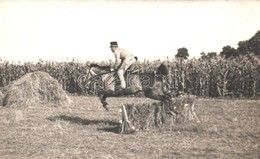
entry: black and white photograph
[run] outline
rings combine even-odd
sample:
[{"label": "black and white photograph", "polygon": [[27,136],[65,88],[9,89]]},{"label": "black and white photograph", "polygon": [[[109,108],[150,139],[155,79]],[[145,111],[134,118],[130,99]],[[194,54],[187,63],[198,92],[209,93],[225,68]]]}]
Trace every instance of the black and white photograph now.
[{"label": "black and white photograph", "polygon": [[212,159],[216,158],[231,159],[260,159],[260,0],[254,0],[160,0],[99,0],[0,0],[0,159],[193,159]]}]

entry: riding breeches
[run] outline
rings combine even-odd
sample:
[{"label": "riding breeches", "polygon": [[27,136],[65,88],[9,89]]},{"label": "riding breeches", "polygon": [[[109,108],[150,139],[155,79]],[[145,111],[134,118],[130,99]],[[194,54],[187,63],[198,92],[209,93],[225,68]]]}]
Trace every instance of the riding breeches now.
[{"label": "riding breeches", "polygon": [[126,88],[126,83],[124,78],[124,74],[129,67],[136,62],[136,59],[134,58],[130,58],[132,59],[125,59],[122,63],[119,69],[118,68],[118,73],[117,71],[121,84],[121,86],[123,89]]}]

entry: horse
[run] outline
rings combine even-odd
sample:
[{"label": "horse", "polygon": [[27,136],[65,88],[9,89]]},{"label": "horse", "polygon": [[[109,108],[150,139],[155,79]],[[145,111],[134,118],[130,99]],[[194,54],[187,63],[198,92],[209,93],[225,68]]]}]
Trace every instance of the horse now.
[{"label": "horse", "polygon": [[87,85],[88,89],[93,90],[98,96],[104,108],[109,111],[106,100],[107,97],[117,97],[127,95],[131,95],[136,94],[143,91],[144,96],[153,99],[158,100],[163,102],[171,100],[171,95],[167,93],[164,89],[165,81],[165,77],[168,77],[169,72],[165,64],[161,64],[156,71],[148,73],[141,73],[137,70],[133,70],[131,67],[126,71],[124,75],[126,83],[126,89],[119,89],[120,81],[118,76],[116,70],[112,70],[110,66],[101,66],[97,64],[89,64],[89,70],[87,74],[87,78],[88,80]]}]

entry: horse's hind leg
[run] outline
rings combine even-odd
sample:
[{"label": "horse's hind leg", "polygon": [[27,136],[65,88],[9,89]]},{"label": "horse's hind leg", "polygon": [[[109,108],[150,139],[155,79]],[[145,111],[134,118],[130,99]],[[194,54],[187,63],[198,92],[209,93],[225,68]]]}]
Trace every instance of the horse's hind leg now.
[{"label": "horse's hind leg", "polygon": [[99,98],[104,108],[108,111],[109,111],[108,106],[107,108],[108,103],[106,101],[107,96],[103,94],[101,94],[100,93]]}]

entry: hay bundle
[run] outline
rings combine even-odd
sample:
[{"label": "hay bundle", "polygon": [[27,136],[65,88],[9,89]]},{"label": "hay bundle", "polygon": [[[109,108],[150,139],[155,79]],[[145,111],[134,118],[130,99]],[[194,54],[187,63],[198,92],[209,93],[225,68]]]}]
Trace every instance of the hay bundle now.
[{"label": "hay bundle", "polygon": [[171,129],[176,123],[180,124],[181,123],[186,123],[195,121],[196,122],[200,122],[194,110],[194,102],[196,98],[196,96],[190,95],[184,95],[174,98],[173,98],[171,102],[164,102],[166,103],[158,102],[141,104],[135,105],[137,104],[130,104],[126,105],[127,114],[129,118],[129,120],[136,128],[141,129],[160,128],[167,129]]},{"label": "hay bundle", "polygon": [[137,105],[133,104],[130,104],[126,105],[127,114],[129,118],[129,120],[135,127],[136,128],[140,130],[146,130],[156,128],[160,128],[171,127],[173,123],[173,116],[165,111],[167,110],[165,109],[161,102],[155,102],[153,103],[146,103]]},{"label": "hay bundle", "polygon": [[72,102],[60,85],[57,80],[53,79],[48,73],[38,71],[36,72],[28,73],[19,79],[15,81],[8,85],[7,90],[3,99],[3,106],[29,106],[41,104],[55,104],[53,105],[70,104]]},{"label": "hay bundle", "polygon": [[176,113],[176,122],[178,123],[191,122],[195,121],[196,122],[200,122],[200,121],[197,116],[195,112],[195,105],[196,97],[195,95],[185,94],[183,95],[181,95],[172,99],[171,103],[169,105],[169,109],[172,110]]}]

